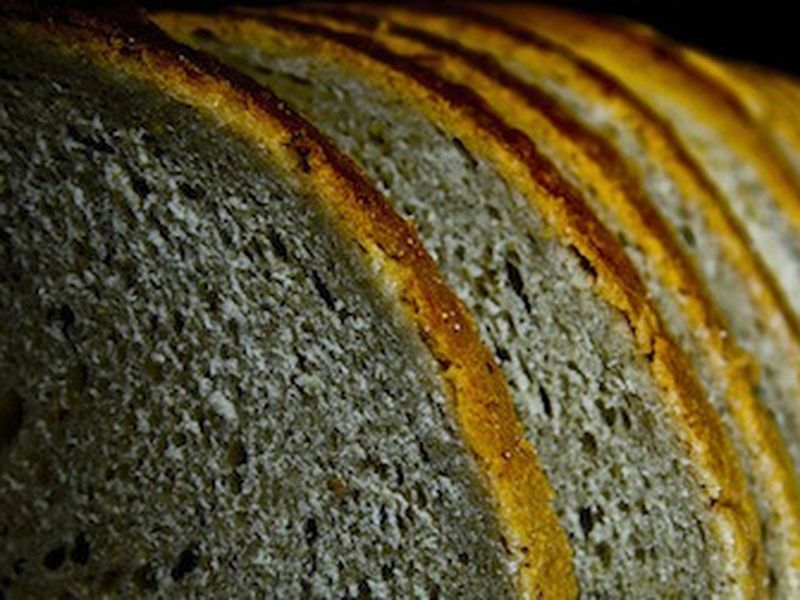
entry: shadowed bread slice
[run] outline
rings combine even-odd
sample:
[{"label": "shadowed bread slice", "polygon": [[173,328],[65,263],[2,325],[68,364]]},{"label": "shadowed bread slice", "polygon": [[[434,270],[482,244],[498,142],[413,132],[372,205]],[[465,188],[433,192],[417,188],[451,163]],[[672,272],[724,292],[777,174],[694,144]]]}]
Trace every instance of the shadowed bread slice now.
[{"label": "shadowed bread slice", "polygon": [[449,83],[418,63],[410,62],[365,37],[276,17],[214,16],[169,13],[155,15],[156,21],[178,39],[214,53],[277,90],[356,158],[399,209],[413,218],[425,242],[439,262],[445,278],[473,311],[486,341],[494,345],[549,478],[556,489],[556,505],[572,545],[580,588],[586,595],[623,593],[650,596],[678,593],[751,595],[761,588],[757,521],[730,445],[681,351],[669,340],[627,256],[573,189],[524,134],[511,129],[470,90]]},{"label": "shadowed bread slice", "polygon": [[510,20],[533,28],[543,35],[569,47],[579,54],[595,62],[627,85],[656,110],[668,118],[689,151],[724,194],[728,203],[745,228],[753,244],[775,276],[796,315],[800,313],[800,180],[791,168],[782,152],[751,118],[737,98],[680,57],[671,47],[650,36],[641,28],[615,26],[612,22],[555,9],[531,5],[504,11]]},{"label": "shadowed bread slice", "polygon": [[441,282],[411,228],[393,212],[348,159],[268,91],[136,22],[114,23],[70,11],[40,16],[3,14],[0,23],[0,137],[2,285],[0,289],[0,572],[6,597],[195,596],[233,597],[326,595],[535,597],[574,594],[566,540],[549,505],[551,491],[517,422],[500,373],[462,306]]},{"label": "shadowed bread slice", "polygon": [[587,199],[596,213],[626,247],[648,290],[697,369],[708,394],[726,424],[746,466],[752,492],[757,498],[773,585],[788,597],[800,591],[800,494],[794,467],[776,426],[757,395],[765,393],[753,384],[749,362],[756,359],[742,354],[731,331],[708,296],[700,275],[680,244],[678,236],[653,207],[635,171],[605,138],[581,126],[546,92],[511,75],[486,54],[479,53],[422,30],[370,17],[362,5],[352,12],[315,6],[311,8],[293,7],[281,12],[308,20],[322,21],[336,28],[367,32],[396,52],[420,60],[444,76],[474,89],[514,126],[529,134]]},{"label": "shadowed bread slice", "polygon": [[781,155],[783,162],[792,167],[796,178],[800,169],[800,131],[795,117],[790,116],[797,111],[782,93],[787,77],[776,73],[759,77],[756,73],[761,70],[751,66],[729,64],[691,47],[681,45],[643,24],[620,21],[614,26],[629,29],[631,36],[653,46],[671,58],[680,67],[706,80],[706,85],[713,85],[740,114],[745,114],[745,119],[760,128],[760,134],[771,143],[773,150]]}]

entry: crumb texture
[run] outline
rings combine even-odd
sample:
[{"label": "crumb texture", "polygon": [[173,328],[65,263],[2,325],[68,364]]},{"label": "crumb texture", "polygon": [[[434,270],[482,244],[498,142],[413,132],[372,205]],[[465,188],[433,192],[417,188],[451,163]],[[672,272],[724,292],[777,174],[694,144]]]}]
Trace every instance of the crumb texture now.
[{"label": "crumb texture", "polygon": [[[608,99],[605,104],[596,101],[602,94],[588,98],[574,80],[558,78],[512,61],[505,61],[503,65],[523,79],[540,85],[551,93],[581,121],[613,142],[631,162],[638,167],[648,196],[677,233],[677,240],[688,256],[692,257],[714,302],[724,316],[738,343],[759,362],[757,394],[777,424],[795,465],[800,465],[800,407],[796,400],[799,394],[797,347],[785,318],[772,311],[765,311],[748,279],[752,274],[742,271],[731,256],[731,241],[718,231],[721,214],[719,209],[701,209],[693,193],[710,194],[708,190],[695,191],[699,183],[687,164],[679,164],[686,160],[680,148],[665,139],[655,140],[622,116],[630,107],[620,107],[618,99]],[[746,203],[738,186],[749,187],[753,193],[763,193],[762,189],[744,180],[755,177],[752,167],[740,168],[734,166],[735,157],[722,144],[709,141],[711,134],[705,131],[703,139],[693,140],[687,147],[706,146],[705,152],[709,158],[714,152],[721,156],[714,169],[726,173],[730,188],[720,185],[725,199],[731,201],[734,211],[741,211]],[[772,203],[757,201],[751,208],[762,216],[738,213],[739,218],[752,229],[772,232],[763,240],[766,245],[782,245],[787,236],[777,233],[789,227]],[[675,181],[676,172],[691,180],[692,188]],[[672,327],[676,322],[667,310],[665,316]],[[648,118],[637,113],[636,120]],[[748,247],[740,247],[740,251],[749,252]],[[695,135],[701,136],[701,126]]]},{"label": "crumb texture", "polygon": [[402,213],[412,219],[450,284],[476,316],[484,341],[493,348],[512,389],[515,403],[557,494],[556,507],[575,554],[575,566],[582,592],[589,597],[624,594],[650,598],[682,593],[704,595],[725,585],[715,578],[717,551],[687,461],[672,431],[644,359],[636,355],[625,321],[594,295],[592,268],[556,239],[528,204],[483,158],[396,97],[332,62],[281,50],[274,55],[232,43],[218,44],[205,31],[199,42],[278,91],[357,160]]},{"label": "crumb texture", "polygon": [[33,50],[4,34],[0,39],[0,452],[0,589],[8,597],[188,596],[245,597],[510,597],[510,564],[491,512],[452,423],[433,361],[378,289],[353,248],[340,238],[308,197],[284,183],[249,146],[187,108],[117,74],[100,73],[81,60]]}]

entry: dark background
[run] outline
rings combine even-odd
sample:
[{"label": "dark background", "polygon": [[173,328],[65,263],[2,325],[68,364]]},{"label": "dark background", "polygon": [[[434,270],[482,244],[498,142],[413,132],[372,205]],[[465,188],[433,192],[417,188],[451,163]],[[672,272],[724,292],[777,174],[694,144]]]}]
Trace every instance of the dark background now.
[{"label": "dark background", "polygon": [[673,38],[708,50],[719,55],[758,63],[800,75],[800,22],[796,16],[800,11],[800,4],[788,1],[782,2],[756,0],[723,2],[712,2],[679,0],[675,1],[641,0],[573,1],[567,0],[560,2],[552,1],[548,4],[572,7],[587,11],[622,16],[647,23]]},{"label": "dark background", "polygon": [[[541,3],[569,7],[590,12],[622,16],[649,24],[673,38],[730,58],[755,62],[800,76],[800,26],[794,13],[800,12],[800,7],[789,1],[759,0],[716,2],[677,0],[672,1],[646,0],[540,0]],[[228,0],[224,2],[139,0],[143,5],[151,7],[172,7],[210,9],[226,4],[276,4],[289,2],[277,0]],[[393,0],[401,4],[411,4],[414,0]]]}]

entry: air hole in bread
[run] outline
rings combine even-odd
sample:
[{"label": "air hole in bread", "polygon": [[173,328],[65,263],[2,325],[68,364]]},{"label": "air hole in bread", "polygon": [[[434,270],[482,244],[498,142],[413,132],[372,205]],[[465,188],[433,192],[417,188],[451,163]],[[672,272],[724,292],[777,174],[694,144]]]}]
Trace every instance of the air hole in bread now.
[{"label": "air hole in bread", "polygon": [[579,520],[581,528],[583,532],[584,538],[588,538],[594,525],[591,507],[582,507],[579,512]]},{"label": "air hole in bread", "polygon": [[596,551],[603,565],[606,567],[610,566],[613,558],[613,551],[610,545],[606,542],[602,542],[596,546]]},{"label": "air hole in bread", "polygon": [[541,399],[542,405],[543,410],[546,416],[551,417],[553,416],[553,411],[552,402],[549,395],[543,386],[539,386],[539,395]]},{"label": "air hole in bread", "polygon": [[0,451],[12,443],[18,435],[23,425],[24,411],[24,398],[13,389],[6,389],[0,397]]},{"label": "air hole in bread", "polygon": [[309,517],[306,521],[304,527],[304,532],[305,540],[309,545],[313,545],[317,540],[319,536],[318,528],[316,519],[313,517]]},{"label": "air hole in bread", "polygon": [[583,450],[587,455],[592,456],[597,454],[598,448],[596,438],[589,432],[584,432],[581,437],[581,445]]},{"label": "air hole in bread", "polygon": [[131,181],[132,187],[135,193],[142,199],[146,199],[150,195],[151,191],[150,187],[145,179],[137,175],[131,175]]},{"label": "air hole in bread", "polygon": [[495,352],[496,356],[500,362],[504,362],[510,360],[511,356],[505,348],[501,346],[497,346]]},{"label": "air hole in bread", "polygon": [[67,133],[74,142],[83,148],[97,152],[101,154],[115,154],[115,148],[109,144],[103,139],[95,135],[91,132],[84,132],[80,131],[77,125],[71,123],[67,125]]},{"label": "air hole in bread", "polygon": [[696,247],[697,241],[694,233],[690,227],[684,225],[679,228],[681,236],[688,246],[692,247]]},{"label": "air hole in bread", "polygon": [[478,164],[477,160],[474,157],[467,149],[462,141],[458,138],[453,138],[453,144],[458,150],[465,158],[468,164],[473,171],[477,170]]},{"label": "air hole in bread", "polygon": [[172,578],[176,581],[180,581],[185,577],[191,574],[199,565],[200,557],[197,545],[192,543],[185,548],[181,552],[177,560],[170,573]]},{"label": "air hole in bread", "polygon": [[79,533],[75,538],[70,554],[70,558],[72,562],[80,566],[84,566],[88,563],[91,556],[91,548],[86,536],[84,533]]},{"label": "air hole in bread", "polygon": [[64,562],[66,557],[66,548],[64,545],[60,545],[49,551],[43,558],[43,564],[46,569],[52,571],[60,569]]},{"label": "air hole in bread", "polygon": [[192,32],[192,36],[196,39],[200,41],[208,42],[212,42],[217,41],[217,38],[213,32],[206,28],[195,28]]},{"label": "air hole in bread", "polygon": [[595,279],[597,276],[597,272],[594,266],[588,257],[585,256],[579,249],[574,246],[570,246],[573,253],[578,260],[578,263],[580,267],[591,279]]},{"label": "air hole in bread", "polygon": [[193,186],[185,182],[183,182],[178,185],[180,190],[186,198],[193,200],[197,200],[201,198],[202,192],[199,188]]},{"label": "air hole in bread", "polygon": [[289,255],[288,256],[288,251],[286,246],[278,233],[272,230],[269,235],[269,239],[274,252],[276,256],[282,260],[287,260]]},{"label": "air hole in bread", "polygon": [[508,282],[516,295],[522,300],[526,310],[530,313],[531,307],[530,301],[527,295],[524,291],[524,283],[517,267],[509,260],[505,260],[505,266]]},{"label": "air hole in bread", "polygon": [[294,83],[301,85],[312,85],[311,81],[305,78],[295,74],[290,74],[289,76]]}]

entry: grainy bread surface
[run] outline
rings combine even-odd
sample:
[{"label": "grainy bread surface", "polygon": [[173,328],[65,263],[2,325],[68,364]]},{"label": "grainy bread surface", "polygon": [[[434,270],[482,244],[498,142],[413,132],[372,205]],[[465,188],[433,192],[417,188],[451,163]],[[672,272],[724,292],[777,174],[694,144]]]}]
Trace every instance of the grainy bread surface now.
[{"label": "grainy bread surface", "polygon": [[125,9],[26,9],[16,2],[0,18],[0,598],[108,596],[443,597],[795,597],[800,591],[800,236],[800,86],[771,72],[720,63],[640,26],[532,6],[468,4],[291,6],[225,9],[218,14],[154,13]]},{"label": "grainy bread surface", "polygon": [[568,46],[581,55],[595,62],[634,89],[638,95],[668,119],[693,155],[723,192],[731,208],[746,229],[752,242],[774,274],[796,315],[800,312],[800,181],[791,169],[785,156],[764,131],[755,124],[737,98],[674,53],[672,49],[638,28],[614,27],[597,19],[560,10],[536,6],[508,10],[508,18],[534,28],[546,37]]},{"label": "grainy bread surface", "polygon": [[639,26],[640,34],[653,37],[662,45],[667,45],[678,59],[683,61],[735,97],[743,110],[747,111],[749,118],[761,128],[762,134],[770,138],[778,150],[783,154],[795,173],[800,175],[800,125],[796,103],[784,93],[787,87],[786,76],[772,73],[749,65],[723,62],[692,48],[679,46],[664,39],[656,32]]},{"label": "grainy bread surface", "polygon": [[504,67],[524,81],[540,86],[581,122],[611,140],[620,152],[639,169],[649,198],[678,233],[681,246],[693,259],[720,311],[744,349],[755,356],[761,365],[758,384],[760,394],[775,417],[796,465],[800,459],[799,413],[796,399],[800,393],[800,330],[797,320],[758,255],[753,253],[742,225],[730,211],[725,198],[688,154],[668,123],[655,113],[624,85],[594,65],[578,57],[567,47],[556,45],[526,27],[477,12],[436,7],[420,13],[396,8],[381,9],[380,13],[397,20],[458,41],[470,48],[489,49]]},{"label": "grainy bread surface", "polygon": [[[591,300],[592,292],[585,296],[587,300],[575,300],[577,314],[573,317],[566,306],[570,300],[556,298],[546,287],[548,276],[539,271],[542,261],[561,265],[549,277],[558,277],[557,273],[571,273],[570,279],[580,281],[586,275],[581,266],[568,257],[558,258],[560,251],[553,244],[542,225],[535,225],[535,212],[526,211],[518,199],[509,198],[498,204],[486,201],[503,197],[502,188],[486,187],[498,176],[487,169],[483,154],[486,150],[470,135],[468,126],[459,128],[431,108],[422,109],[429,115],[433,113],[439,133],[429,125],[425,128],[412,111],[403,112],[402,105],[408,102],[404,97],[395,98],[391,92],[383,96],[387,88],[407,91],[420,83],[404,73],[401,77],[384,74],[383,67],[367,67],[365,55],[376,62],[384,61],[395,67],[402,62],[394,58],[383,58],[389,54],[349,37],[321,34],[314,30],[269,21],[261,25],[253,21],[221,19],[206,20],[202,18],[163,15],[158,17],[159,23],[182,39],[214,51],[238,67],[275,87],[314,119],[346,149],[360,159],[363,166],[390,195],[398,207],[411,215],[434,254],[443,264],[445,274],[476,314],[487,339],[500,346],[499,355],[505,356],[504,365],[507,374],[521,391],[517,398],[523,412],[530,411],[534,414],[528,423],[542,419],[549,410],[566,412],[558,415],[565,429],[570,418],[576,418],[577,427],[591,428],[590,419],[582,420],[564,406],[561,396],[567,389],[553,385],[557,398],[554,402],[549,389],[545,384],[544,401],[538,393],[546,372],[557,378],[560,369],[564,369],[565,380],[569,381],[569,364],[558,365],[551,361],[553,356],[569,356],[571,352],[583,352],[584,342],[578,342],[578,332],[568,333],[575,322],[592,330],[596,326],[589,314],[598,315],[598,326],[611,316],[611,324],[615,318],[598,307],[588,308],[598,300]],[[614,551],[625,544],[615,544],[612,524],[621,522],[616,516],[608,515],[606,530],[599,528],[592,539],[581,527],[592,530],[595,506],[583,507],[582,511],[571,505],[574,495],[559,489],[567,480],[566,469],[556,476],[561,510],[579,557],[576,561],[581,582],[592,593],[591,585],[604,585],[592,579],[588,584],[592,572],[598,574],[597,568],[607,569],[608,585],[623,589],[632,584],[625,580],[624,567],[626,554],[615,556]],[[619,333],[589,334],[589,339],[598,334],[597,340],[611,336],[621,336],[618,361],[608,358],[616,364],[634,364],[632,372],[623,377],[648,398],[634,403],[650,407],[659,405],[658,391],[653,389],[646,374],[633,375],[643,366],[632,354],[622,358],[627,351],[623,324]],[[522,340],[541,339],[545,349],[550,343],[556,348],[555,331],[547,329],[550,317],[546,316],[556,306],[567,313],[559,321],[571,351],[566,347],[550,356],[536,354],[537,350],[518,346],[517,335]],[[596,372],[589,366],[592,360],[583,355],[572,363],[577,375],[570,385],[577,386],[572,393],[582,395],[583,386],[599,377],[602,382],[602,367]],[[654,574],[662,567],[667,570],[653,576],[642,576],[639,591],[653,593],[669,580],[668,570],[682,568],[654,559]],[[658,422],[668,417],[662,413],[645,417],[638,413],[632,418],[626,412],[627,406],[614,404],[609,412],[612,427],[617,409],[639,425],[652,417]],[[612,441],[602,433],[596,433],[605,441],[598,444],[601,454],[617,441],[625,448],[617,458],[619,468],[632,455],[619,459],[628,452],[634,452],[626,439]],[[445,85],[431,82],[434,78],[427,74],[419,77],[426,91],[415,95],[414,101],[424,106],[428,100],[422,98],[433,89],[440,90]],[[494,281],[505,271],[513,291],[506,300]],[[555,446],[543,462],[552,479],[558,470]],[[492,231],[482,229],[481,223],[490,223],[502,232],[501,237],[508,240],[508,248],[496,238],[487,241]],[[585,282],[592,286],[598,265],[596,256],[587,259],[591,276]],[[584,460],[592,451],[585,448],[568,457],[576,461]],[[677,448],[665,439],[655,444],[671,454]],[[523,315],[526,309],[535,313],[533,330],[527,331],[530,323]],[[510,320],[508,325],[495,330],[491,321],[504,321],[507,309]],[[534,240],[543,256],[531,256],[529,246]],[[358,117],[346,114],[344,107],[359,106]],[[524,372],[530,365],[542,364],[542,372]],[[596,431],[583,438],[590,449]],[[455,154],[452,147],[453,142],[442,135],[457,136]],[[513,310],[504,308],[506,301],[520,304]],[[559,425],[550,425],[557,435],[565,435],[566,431],[559,431]],[[597,459],[610,465],[615,461],[607,456]],[[365,54],[350,58],[353,47]],[[613,356],[617,351],[616,342],[608,342]],[[510,206],[516,206],[513,217],[505,215]],[[566,441],[570,436],[566,435],[559,451],[563,454]],[[555,177],[550,176],[553,188],[559,187]],[[592,469],[575,468],[576,472],[586,473]],[[532,391],[536,399],[525,405]],[[662,541],[673,535],[664,530]],[[579,364],[590,371],[581,375]],[[638,285],[635,280],[628,283],[634,290]],[[304,35],[322,40],[303,40]],[[460,156],[460,147],[464,148],[465,156]],[[489,244],[485,251],[480,250],[483,244]],[[620,438],[628,437],[615,430]],[[609,508],[603,503],[600,512]],[[442,102],[434,97],[430,103]],[[448,101],[459,104],[448,95]],[[570,460],[563,457],[562,466]],[[639,434],[634,433],[629,436],[636,439]],[[510,251],[513,257],[502,256]],[[492,142],[480,137],[487,145]],[[499,303],[499,308],[487,308]],[[642,442],[640,437],[633,447]],[[486,268],[487,276],[480,274]],[[546,436],[543,429],[539,435]]]},{"label": "grainy bread surface", "polygon": [[593,210],[620,239],[673,332],[691,358],[716,409],[720,412],[746,465],[750,487],[758,501],[773,585],[791,596],[798,576],[795,564],[800,558],[800,495],[795,470],[777,428],[764,407],[776,401],[757,389],[751,379],[748,363],[757,360],[739,350],[735,336],[714,305],[702,279],[679,236],[651,203],[636,171],[605,138],[583,127],[546,92],[511,75],[489,56],[418,29],[370,17],[366,6],[353,9],[287,9],[282,12],[308,20],[321,21],[341,29],[367,32],[404,56],[419,57],[438,72],[477,91],[512,124],[530,135],[591,204]]},{"label": "grainy bread surface", "polygon": [[[4,406],[20,419],[3,447],[4,532],[3,563],[19,593],[139,593],[157,588],[164,594],[202,589],[237,595],[272,585],[292,594],[338,588],[350,593],[434,595],[523,590],[564,596],[572,587],[565,543],[548,506],[550,492],[528,444],[521,437],[498,370],[474,336],[470,319],[443,285],[410,229],[385,205],[352,165],[272,96],[135,24],[120,28],[70,13],[40,24],[14,22],[4,34],[4,53],[15,72],[5,80],[3,107],[7,193],[25,201],[3,207],[4,249],[12,285],[3,288],[3,334]],[[32,103],[46,127],[20,134],[11,126]],[[51,448],[51,462],[28,461],[42,445]],[[432,470],[416,479],[413,465],[425,463]],[[543,582],[543,572],[556,575],[559,587]]]},{"label": "grainy bread surface", "polygon": [[[464,10],[443,7],[414,10],[359,5],[347,10],[308,10],[305,19],[327,14],[334,25],[369,30],[385,41],[478,90],[513,124],[530,133],[547,153],[548,144],[564,174],[583,170],[575,179],[597,212],[615,231],[639,269],[670,326],[688,350],[712,392],[711,397],[728,420],[743,456],[749,456],[750,483],[759,501],[773,588],[790,597],[798,587],[798,524],[797,476],[768,410],[773,412],[793,443],[791,424],[798,394],[795,359],[799,351],[790,318],[759,267],[724,210],[724,199],[703,178],[664,123],[620,84],[564,50],[514,25]],[[597,150],[610,142],[642,175],[644,189],[638,192],[624,167],[607,168],[620,157]],[[601,140],[564,126],[560,110],[596,129]],[[641,210],[650,200],[676,230],[677,236],[654,226],[660,217]],[[451,64],[467,54],[482,74],[465,73],[465,67]],[[529,115],[531,110],[552,114],[551,125]],[[441,38],[463,44],[442,54]],[[730,326],[717,316],[708,296],[718,303]],[[751,353],[749,360],[734,348],[737,340]],[[679,256],[682,251],[697,261],[695,269]],[[498,63],[517,76],[497,75]],[[365,13],[396,20],[375,23]],[[585,162],[598,161],[602,175]],[[484,50],[492,53],[498,62],[486,61]],[[626,209],[626,194],[635,206]]]}]

